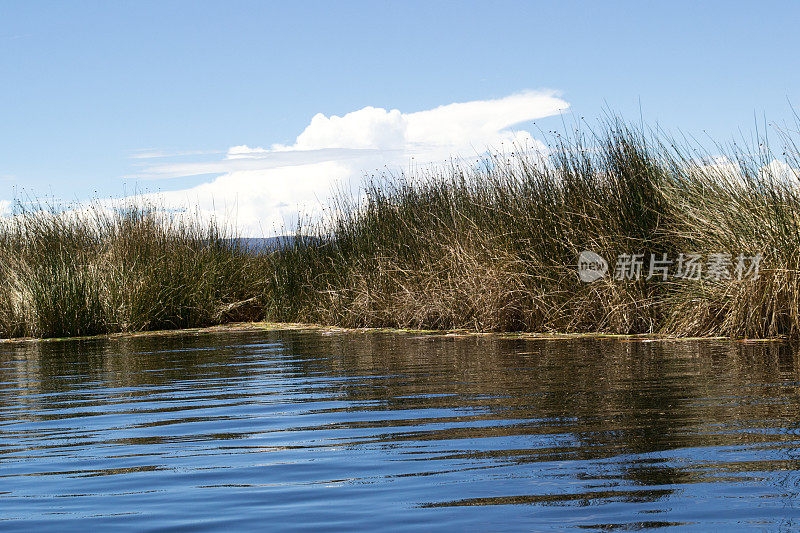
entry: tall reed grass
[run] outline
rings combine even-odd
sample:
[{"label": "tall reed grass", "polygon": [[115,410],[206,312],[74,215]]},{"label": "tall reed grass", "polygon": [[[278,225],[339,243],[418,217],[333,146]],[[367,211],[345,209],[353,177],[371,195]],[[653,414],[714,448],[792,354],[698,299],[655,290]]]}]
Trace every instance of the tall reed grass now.
[{"label": "tall reed grass", "polygon": [[[373,326],[496,331],[647,333],[700,336],[800,336],[800,189],[798,151],[789,135],[777,158],[765,148],[715,147],[726,159],[711,160],[706,153],[612,120],[599,132],[552,137],[547,155],[516,152],[404,174],[372,176],[359,196],[339,195],[329,211],[332,215],[296,232],[306,237],[286,240],[278,250],[258,254],[215,225],[176,219],[153,207],[134,206],[111,212],[100,208],[66,212],[32,209],[3,220],[0,234],[0,335],[61,336],[199,326],[242,320],[312,322],[353,327]],[[756,279],[651,279],[580,281],[575,266],[581,251],[591,250],[612,261],[622,253],[674,258],[679,254],[762,254],[760,274]]]},{"label": "tall reed grass", "polygon": [[57,212],[39,207],[20,210],[15,216],[3,220],[0,230],[0,332],[4,336],[64,337],[117,332],[195,327],[215,324],[228,320],[257,320],[263,313],[254,305],[259,296],[265,272],[257,269],[264,261],[254,256],[238,240],[228,238],[214,223],[204,224],[173,218],[151,206],[131,206],[114,212],[96,205],[80,211]]}]

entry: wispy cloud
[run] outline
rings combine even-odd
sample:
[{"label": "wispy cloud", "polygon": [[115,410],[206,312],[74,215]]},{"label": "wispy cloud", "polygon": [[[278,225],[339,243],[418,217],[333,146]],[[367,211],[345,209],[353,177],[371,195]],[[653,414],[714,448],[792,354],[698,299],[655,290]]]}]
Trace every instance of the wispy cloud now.
[{"label": "wispy cloud", "polygon": [[33,36],[34,35],[29,33],[27,34],[10,34],[0,35],[0,40],[17,40]]},{"label": "wispy cloud", "polygon": [[149,149],[136,149],[129,157],[132,159],[152,159],[167,158],[191,156],[202,155],[217,155],[227,153],[223,150],[204,151],[202,150],[178,151],[165,151]]},{"label": "wispy cloud", "polygon": [[349,160],[367,157],[386,152],[374,149],[327,148],[329,149],[255,152],[216,161],[204,162],[172,163],[152,165],[136,176],[146,180],[175,178],[211,174],[218,174],[241,171],[266,170],[290,166],[305,165],[334,160]]}]

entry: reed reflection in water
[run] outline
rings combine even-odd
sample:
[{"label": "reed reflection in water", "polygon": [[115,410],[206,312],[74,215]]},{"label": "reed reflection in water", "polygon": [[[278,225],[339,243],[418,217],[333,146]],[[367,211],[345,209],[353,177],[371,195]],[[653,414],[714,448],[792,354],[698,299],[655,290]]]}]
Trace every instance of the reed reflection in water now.
[{"label": "reed reflection in water", "polygon": [[191,527],[202,529],[482,529],[501,530],[570,528],[633,529],[667,526],[703,530],[742,526],[792,529],[797,522],[799,387],[800,360],[791,346],[717,341],[536,340],[384,334],[325,334],[317,332],[275,331],[3,345],[0,351],[0,528],[65,530],[92,527],[147,529]]}]

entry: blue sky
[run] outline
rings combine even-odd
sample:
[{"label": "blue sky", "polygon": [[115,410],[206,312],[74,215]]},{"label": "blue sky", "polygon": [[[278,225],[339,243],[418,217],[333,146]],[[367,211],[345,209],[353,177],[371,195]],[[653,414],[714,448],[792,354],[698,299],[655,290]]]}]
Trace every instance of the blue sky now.
[{"label": "blue sky", "polygon": [[[754,126],[754,117],[779,122],[792,118],[788,100],[800,106],[799,2],[451,2],[161,2],[1,2],[0,15],[0,200],[23,194],[50,194],[67,200],[121,195],[132,190],[190,190],[212,182],[220,172],[163,178],[151,168],[165,159],[140,157],[155,152],[192,152],[169,161],[197,163],[230,159],[232,147],[292,146],[316,114],[343,116],[370,106],[410,114],[454,103],[498,100],[527,91],[558,91],[549,94],[568,104],[570,114],[596,119],[608,109],[638,121],[640,106],[645,120],[669,129],[726,140]],[[536,124],[545,130],[559,127],[562,119],[547,110]],[[255,174],[238,176],[240,186],[261,178]],[[525,122],[515,126],[538,136],[536,128]],[[314,149],[339,147],[329,143],[306,145]],[[281,179],[273,172],[267,179]]]}]

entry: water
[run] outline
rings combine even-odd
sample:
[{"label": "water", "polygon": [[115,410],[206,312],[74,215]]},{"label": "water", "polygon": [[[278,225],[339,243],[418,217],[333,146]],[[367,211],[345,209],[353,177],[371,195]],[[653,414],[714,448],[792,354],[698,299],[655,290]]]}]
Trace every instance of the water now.
[{"label": "water", "polygon": [[787,345],[722,342],[639,342],[612,340],[533,341],[378,334],[325,334],[289,331],[0,345],[0,530],[156,529],[459,530],[639,529],[661,527],[702,531],[749,527],[768,531],[798,527],[800,357]]}]

